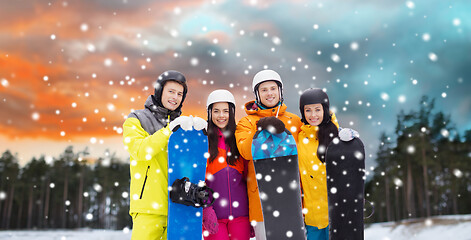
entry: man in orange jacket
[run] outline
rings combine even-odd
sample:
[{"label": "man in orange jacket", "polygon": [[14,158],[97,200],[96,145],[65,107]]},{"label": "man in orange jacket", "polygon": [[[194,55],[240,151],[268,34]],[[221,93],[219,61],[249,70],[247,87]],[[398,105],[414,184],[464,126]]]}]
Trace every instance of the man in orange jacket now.
[{"label": "man in orange jacket", "polygon": [[296,140],[302,124],[301,119],[296,115],[287,111],[287,107],[283,102],[283,97],[282,90],[283,84],[280,75],[276,72],[272,70],[262,70],[255,75],[253,79],[252,86],[256,99],[245,104],[245,109],[247,116],[240,120],[237,126],[235,134],[238,149],[243,158],[249,160],[248,167],[247,189],[249,201],[249,216],[252,226],[254,226],[256,239],[266,240],[263,220],[263,216],[258,189],[252,155],[251,149],[253,136],[259,128],[280,133],[286,128],[290,131]]}]

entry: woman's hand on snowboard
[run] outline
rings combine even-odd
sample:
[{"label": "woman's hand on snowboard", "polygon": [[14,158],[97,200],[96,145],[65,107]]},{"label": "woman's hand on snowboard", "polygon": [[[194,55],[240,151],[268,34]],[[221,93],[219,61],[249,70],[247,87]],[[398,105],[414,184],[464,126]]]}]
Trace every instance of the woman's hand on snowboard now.
[{"label": "woman's hand on snowboard", "polygon": [[352,129],[348,128],[341,128],[338,135],[339,135],[340,140],[346,142],[350,141],[355,138],[359,138],[359,133],[356,131]]}]

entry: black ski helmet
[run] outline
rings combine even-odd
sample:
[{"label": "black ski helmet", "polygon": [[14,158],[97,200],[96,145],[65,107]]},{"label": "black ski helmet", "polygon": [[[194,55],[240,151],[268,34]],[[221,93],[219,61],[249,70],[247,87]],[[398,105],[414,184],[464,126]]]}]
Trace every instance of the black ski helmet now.
[{"label": "black ski helmet", "polygon": [[305,105],[314,104],[320,104],[323,106],[324,114],[324,118],[322,123],[326,123],[330,121],[331,117],[330,116],[330,111],[329,109],[330,105],[328,96],[322,89],[318,88],[309,88],[304,91],[300,97],[299,106],[302,118],[303,119],[301,119],[303,123],[308,124],[307,120],[305,118],[304,113],[304,109]]},{"label": "black ski helmet", "polygon": [[182,85],[184,89],[183,91],[183,95],[182,100],[180,105],[176,110],[176,111],[180,110],[185,99],[187,92],[187,87],[186,80],[185,76],[181,73],[177,71],[173,70],[168,70],[161,74],[156,81],[155,85],[154,86],[154,99],[157,103],[157,105],[163,107],[161,100],[162,92],[166,82],[169,81],[174,81]]}]

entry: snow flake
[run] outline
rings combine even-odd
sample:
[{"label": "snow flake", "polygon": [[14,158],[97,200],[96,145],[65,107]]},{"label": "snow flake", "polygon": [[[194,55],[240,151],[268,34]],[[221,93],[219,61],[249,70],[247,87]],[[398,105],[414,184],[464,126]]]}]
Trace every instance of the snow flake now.
[{"label": "snow flake", "polygon": [[1,85],[4,87],[8,87],[9,85],[9,81],[7,79],[3,78],[1,80]]},{"label": "snow flake", "polygon": [[112,64],[112,60],[110,58],[106,58],[104,61],[104,65],[107,67],[110,67]]},{"label": "snow flake", "polygon": [[447,93],[444,92],[441,94],[442,98],[446,98],[447,97]]},{"label": "snow flake", "polygon": [[88,24],[84,23],[83,22],[80,26],[80,30],[83,32],[84,32],[88,31],[89,27]]},{"label": "snow flake", "polygon": [[407,152],[410,154],[414,154],[416,149],[415,148],[413,145],[409,145],[407,148]]},{"label": "snow flake", "polygon": [[336,54],[332,54],[331,56],[331,60],[336,63],[339,63],[341,60],[340,56]]},{"label": "snow flake", "polygon": [[388,101],[389,99],[389,95],[388,94],[383,92],[382,94],[381,92],[381,97],[384,101]]},{"label": "snow flake", "polygon": [[298,188],[298,183],[297,182],[293,180],[290,184],[290,186],[289,186],[292,190],[296,190],[297,186]]},{"label": "snow flake", "polygon": [[260,192],[260,199],[264,201],[266,201],[268,199],[268,195],[266,193],[262,192]]},{"label": "snow flake", "polygon": [[336,194],[337,192],[337,188],[333,187],[330,189],[330,191],[332,194]]},{"label": "snow flake", "polygon": [[397,178],[394,179],[394,184],[398,187],[404,186],[403,185],[403,183],[401,179]]},{"label": "snow flake", "polygon": [[410,9],[414,9],[415,7],[415,3],[411,1],[407,1],[406,4],[406,6]]},{"label": "snow flake", "polygon": [[356,42],[352,42],[350,45],[350,49],[353,51],[357,51],[359,48],[359,44]]},{"label": "snow flake", "polygon": [[428,227],[432,226],[433,224],[433,223],[432,219],[426,219],[425,221],[425,225]]},{"label": "snow flake", "polygon": [[276,45],[281,45],[281,41],[282,42],[280,38],[276,36],[275,35],[272,39],[272,42]]},{"label": "snow flake", "polygon": [[123,197],[121,198],[127,199],[129,197],[129,193],[125,191],[123,192],[122,192],[121,196]]},{"label": "snow flake", "polygon": [[90,52],[95,52],[96,50],[96,49],[95,45],[94,45],[90,43],[88,44],[87,45],[87,50]]},{"label": "snow flake", "polygon": [[431,37],[429,33],[425,33],[422,35],[422,39],[425,43],[426,42],[430,41]]},{"label": "snow flake", "polygon": [[440,134],[444,137],[446,138],[449,137],[449,131],[446,129],[441,129]]},{"label": "snow flake", "polygon": [[431,52],[428,54],[429,59],[434,62],[436,62],[438,59],[438,57],[435,53]]},{"label": "snow flake", "polygon": [[0,191],[0,200],[5,200],[7,196],[7,195],[4,191]]},{"label": "snow flake", "polygon": [[281,194],[283,192],[283,188],[280,186],[278,187],[277,187],[276,191]]},{"label": "snow flake", "polygon": [[287,231],[286,234],[287,237],[290,238],[293,236],[293,232],[291,231]]},{"label": "snow flake", "polygon": [[398,100],[401,104],[402,103],[406,102],[406,97],[404,95],[400,95],[398,98]]},{"label": "snow flake", "polygon": [[458,169],[454,169],[453,172],[453,173],[457,178],[461,178],[463,176],[463,172],[462,171]]},{"label": "snow flake", "polygon": [[459,18],[455,18],[454,20],[453,18],[453,25],[455,26],[459,26],[461,24],[461,20]]},{"label": "snow flake", "polygon": [[273,216],[275,217],[279,217],[280,216],[280,212],[276,210],[274,211],[273,212]]},{"label": "snow flake", "polygon": [[190,62],[191,66],[197,66],[199,63],[199,59],[194,57],[192,58],[191,58]]},{"label": "snow flake", "polygon": [[39,113],[35,112],[32,114],[32,119],[35,121],[39,120],[40,116]]},{"label": "snow flake", "polygon": [[264,179],[265,179],[266,182],[270,182],[272,178],[271,177],[270,175],[266,175]]}]

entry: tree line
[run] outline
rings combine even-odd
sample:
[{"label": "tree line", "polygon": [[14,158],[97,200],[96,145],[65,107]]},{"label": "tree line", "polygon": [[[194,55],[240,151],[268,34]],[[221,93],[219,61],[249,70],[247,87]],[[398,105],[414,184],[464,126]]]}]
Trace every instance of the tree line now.
[{"label": "tree line", "polygon": [[471,213],[471,157],[471,129],[461,134],[457,131],[450,115],[435,111],[435,100],[425,96],[421,98],[418,110],[412,110],[408,113],[401,111],[397,117],[397,122],[394,133],[390,134],[383,132],[380,137],[381,143],[377,152],[376,161],[377,165],[372,173],[372,177],[365,186],[366,199],[373,203],[375,214],[366,222],[398,221],[403,219],[427,217],[437,215],[460,214]]},{"label": "tree line", "polygon": [[108,151],[99,159],[90,158],[87,149],[75,152],[72,146],[68,146],[58,159],[48,159],[43,156],[38,159],[34,158],[23,167],[19,166],[16,156],[9,151],[5,151],[0,158],[0,229],[40,229],[97,228],[116,229],[131,228],[131,219],[128,213],[129,209],[129,164],[122,161]]}]

